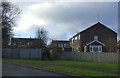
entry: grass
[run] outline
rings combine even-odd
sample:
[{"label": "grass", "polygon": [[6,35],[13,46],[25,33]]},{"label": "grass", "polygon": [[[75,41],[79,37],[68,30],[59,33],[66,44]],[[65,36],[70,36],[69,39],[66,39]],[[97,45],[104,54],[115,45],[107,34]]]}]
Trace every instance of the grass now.
[{"label": "grass", "polygon": [[21,59],[12,59],[4,58],[3,60],[14,62],[20,63],[31,64],[40,65],[44,65],[45,63],[45,61],[39,60],[33,60]]},{"label": "grass", "polygon": [[[118,65],[117,64],[103,63],[92,62],[88,62],[74,61],[52,61],[53,63],[59,65],[72,67],[73,68],[62,67],[52,66],[44,67],[44,69],[55,70],[55,71],[67,73],[76,75],[85,76],[118,76],[116,75],[106,73],[93,71],[87,70],[75,69],[78,68],[83,68],[90,69],[99,70],[113,72],[118,72]],[[20,59],[12,59],[4,58],[3,60],[14,62],[21,63],[30,64],[41,65],[45,65],[45,61],[39,60],[34,60]]]},{"label": "grass", "polygon": [[118,70],[118,64],[104,63],[92,62],[88,62],[74,61],[53,61],[54,64],[59,65],[68,66],[72,67],[83,68],[95,70],[105,71],[112,72],[116,72],[117,74]]},{"label": "grass", "polygon": [[53,70],[59,72],[72,74],[76,75],[85,76],[116,76],[118,75],[109,74],[100,72],[96,72],[87,70],[81,70],[73,68],[69,68],[61,67],[50,66],[48,67],[44,67],[44,69]]}]

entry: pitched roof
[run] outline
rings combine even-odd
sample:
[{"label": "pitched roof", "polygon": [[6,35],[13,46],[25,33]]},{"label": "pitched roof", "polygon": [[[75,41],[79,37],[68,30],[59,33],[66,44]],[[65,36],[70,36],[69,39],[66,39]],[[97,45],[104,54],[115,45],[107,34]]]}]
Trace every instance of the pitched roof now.
[{"label": "pitched roof", "polygon": [[[93,28],[95,26],[99,25],[103,26],[114,33],[117,34],[116,32],[104,25],[99,22],[95,24],[90,27],[89,27],[82,31],[73,36],[72,38],[78,35],[79,34],[80,34],[88,30],[89,29]],[[71,39],[71,38],[70,37],[70,39]]]},{"label": "pitched roof", "polygon": [[95,42],[97,42],[102,45],[105,46],[105,44],[97,40],[94,40],[87,44],[88,45],[89,45]]},{"label": "pitched roof", "polygon": [[104,25],[99,22],[86,29],[80,32],[81,33],[82,33],[91,28],[95,26],[99,25],[103,26],[114,33],[117,34],[116,32]]}]

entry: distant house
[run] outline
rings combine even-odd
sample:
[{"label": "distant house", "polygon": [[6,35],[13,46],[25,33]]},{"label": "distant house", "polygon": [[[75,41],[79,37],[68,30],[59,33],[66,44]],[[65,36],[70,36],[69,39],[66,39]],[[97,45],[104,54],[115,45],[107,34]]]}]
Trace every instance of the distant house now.
[{"label": "distant house", "polygon": [[120,51],[120,39],[117,43],[117,47],[119,53]]},{"label": "distant house", "polygon": [[11,46],[18,48],[38,48],[42,47],[41,42],[40,44],[40,39],[34,38],[12,38],[11,41]]},{"label": "distant house", "polygon": [[68,40],[70,40],[70,46],[71,46],[73,51],[86,52],[116,52],[117,48],[117,33],[112,30],[99,22],[90,27],[78,33]]},{"label": "distant house", "polygon": [[56,51],[71,51],[71,49],[69,41],[56,40],[53,40],[51,44],[51,48],[54,49],[56,49]]}]

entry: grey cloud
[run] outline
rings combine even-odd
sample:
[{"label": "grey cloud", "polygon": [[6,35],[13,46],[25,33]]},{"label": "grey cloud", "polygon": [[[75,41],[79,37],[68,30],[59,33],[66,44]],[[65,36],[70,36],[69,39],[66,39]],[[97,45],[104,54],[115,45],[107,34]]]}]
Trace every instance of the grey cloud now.
[{"label": "grey cloud", "polygon": [[[117,2],[85,2],[74,2],[66,3],[62,2],[60,3],[53,3],[53,5],[49,7],[42,7],[42,8],[38,6],[36,10],[29,10],[30,14],[36,18],[44,20],[46,23],[47,21],[47,26],[43,26],[50,32],[50,36],[57,39],[64,39],[68,38],[67,36],[72,34],[72,35],[83,30],[92,25],[98,22],[96,16],[99,15],[100,17],[100,22],[101,22],[106,25],[110,28],[117,32],[118,28],[117,26],[118,22],[117,18],[118,18],[117,6]],[[34,31],[35,28],[32,28],[36,25],[31,25],[30,31]]]},{"label": "grey cloud", "polygon": [[[81,21],[86,21],[88,19],[89,21],[90,17],[93,17],[93,20],[95,16],[99,14],[101,15],[102,18],[106,18],[107,16],[107,18],[111,17],[113,20],[115,16],[118,16],[114,14],[118,13],[117,12],[117,8],[116,5],[118,3],[98,3],[100,2],[96,3],[98,2],[92,3],[80,3],[82,2],[78,3],[80,2],[76,3],[77,2],[73,3],[68,3],[70,4],[67,4],[71,6],[67,8],[61,6],[65,6],[63,5],[56,5],[53,7],[52,8],[40,11],[41,9],[40,7],[38,12],[37,10],[37,14],[34,16],[36,16],[45,20],[55,23],[71,22],[78,21],[78,20]],[[104,17],[102,17],[103,14]],[[81,6],[82,5],[84,6]]]}]

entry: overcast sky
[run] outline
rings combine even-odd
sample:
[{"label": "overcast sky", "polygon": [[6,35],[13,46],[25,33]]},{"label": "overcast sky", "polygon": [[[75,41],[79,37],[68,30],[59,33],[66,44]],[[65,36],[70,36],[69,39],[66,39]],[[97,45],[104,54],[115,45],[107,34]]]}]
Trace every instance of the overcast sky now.
[{"label": "overcast sky", "polygon": [[63,40],[67,40],[77,33],[97,23],[98,21],[105,25],[114,31],[118,33],[118,3],[116,2],[49,2],[45,1],[47,2],[23,2],[15,3],[21,8],[22,12],[21,17],[17,23],[17,25],[14,29],[13,33],[15,34],[15,37],[24,37],[28,38],[31,37],[35,37],[36,28],[41,27],[45,29],[49,32],[49,37],[52,39]]}]

